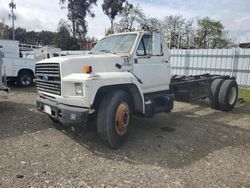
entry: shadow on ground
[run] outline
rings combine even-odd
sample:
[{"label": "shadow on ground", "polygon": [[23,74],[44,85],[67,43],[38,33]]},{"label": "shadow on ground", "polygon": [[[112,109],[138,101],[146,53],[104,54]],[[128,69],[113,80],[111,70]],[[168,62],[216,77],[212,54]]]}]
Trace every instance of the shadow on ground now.
[{"label": "shadow on ground", "polygon": [[[53,126],[82,146],[90,151],[97,156],[112,160],[117,160],[135,164],[144,164],[172,168],[180,168],[196,162],[214,152],[229,146],[236,147],[241,147],[250,143],[250,131],[236,126],[231,126],[225,121],[221,121],[221,117],[228,118],[239,118],[245,114],[249,114],[249,106],[246,105],[238,107],[232,112],[227,113],[211,110],[205,105],[194,104],[192,108],[185,110],[176,111],[170,114],[161,114],[156,116],[152,119],[142,119],[135,116],[132,120],[132,128],[130,136],[128,140],[122,148],[118,150],[113,150],[108,147],[106,143],[102,141],[94,130],[83,127],[64,128],[56,124],[53,125],[47,116],[36,111],[35,105],[1,101],[0,106],[0,140],[7,138],[14,137],[24,134],[28,134],[37,131],[47,129]],[[208,113],[198,113],[203,111]]]},{"label": "shadow on ground", "polygon": [[36,109],[34,105],[11,102],[5,101],[1,101],[0,104],[0,140],[7,138],[15,137],[23,134],[30,133],[47,129],[53,126],[46,116],[36,111]]},{"label": "shadow on ground", "polygon": [[196,116],[196,113],[207,109],[206,105],[198,106],[188,110],[175,112],[169,115],[165,114],[161,114],[152,119],[143,119],[136,117],[133,118],[132,123],[132,128],[130,136],[127,142],[121,149],[117,150],[109,149],[106,143],[102,142],[95,131],[90,131],[85,128],[79,127],[70,128],[65,130],[61,129],[68,136],[89,150],[95,155],[112,160],[118,160],[125,161],[129,163],[140,164],[145,164],[173,168],[180,168],[184,166],[190,165],[216,151],[229,146],[234,147],[243,147],[250,143],[250,131],[236,126],[229,126],[226,121],[221,121],[221,117],[227,118],[239,118],[244,114],[249,114],[249,106],[244,106],[238,107],[232,112],[228,113],[211,110],[211,113]]}]

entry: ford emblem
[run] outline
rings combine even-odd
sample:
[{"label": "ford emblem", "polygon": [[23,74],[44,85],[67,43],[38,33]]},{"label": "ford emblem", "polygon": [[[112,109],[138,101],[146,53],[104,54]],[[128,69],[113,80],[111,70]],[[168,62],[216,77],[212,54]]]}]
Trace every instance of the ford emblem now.
[{"label": "ford emblem", "polygon": [[42,78],[43,81],[48,81],[49,79],[50,78],[46,75],[45,74]]}]

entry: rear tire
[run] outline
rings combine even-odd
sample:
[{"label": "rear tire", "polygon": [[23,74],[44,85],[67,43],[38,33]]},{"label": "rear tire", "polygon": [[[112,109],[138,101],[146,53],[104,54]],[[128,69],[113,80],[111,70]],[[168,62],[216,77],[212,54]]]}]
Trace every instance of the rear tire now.
[{"label": "rear tire", "polygon": [[212,82],[211,87],[209,98],[210,100],[210,105],[212,109],[219,109],[219,103],[218,98],[220,89],[224,81],[224,79],[216,79]]},{"label": "rear tire", "polygon": [[102,139],[108,142],[110,147],[116,149],[120,147],[124,142],[128,136],[130,127],[131,111],[131,99],[127,92],[120,90],[119,90],[107,94],[103,99],[100,105],[98,110],[97,121],[97,129],[98,133]]},{"label": "rear tire", "polygon": [[32,73],[28,71],[22,71],[18,74],[18,78],[17,81],[19,86],[24,87],[28,87],[32,85],[33,83],[33,79],[34,77]]},{"label": "rear tire", "polygon": [[233,109],[237,101],[238,95],[238,86],[236,81],[234,80],[229,79],[224,81],[220,89],[219,96],[218,101],[219,99],[219,106],[220,110],[225,111],[229,111]]}]

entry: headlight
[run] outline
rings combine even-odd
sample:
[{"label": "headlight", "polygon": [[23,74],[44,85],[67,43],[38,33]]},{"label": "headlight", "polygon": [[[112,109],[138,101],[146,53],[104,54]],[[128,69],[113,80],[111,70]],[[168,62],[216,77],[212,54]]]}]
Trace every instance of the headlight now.
[{"label": "headlight", "polygon": [[75,91],[76,95],[82,95],[83,96],[84,95],[83,90],[83,84],[79,83],[75,83]]}]

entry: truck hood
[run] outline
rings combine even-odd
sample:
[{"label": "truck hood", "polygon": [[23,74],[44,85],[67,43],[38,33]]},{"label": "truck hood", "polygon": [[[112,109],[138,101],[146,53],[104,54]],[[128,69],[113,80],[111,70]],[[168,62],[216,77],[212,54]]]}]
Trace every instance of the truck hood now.
[{"label": "truck hood", "polygon": [[66,76],[75,73],[83,73],[83,67],[86,66],[90,66],[92,67],[92,71],[93,73],[104,72],[117,72],[121,71],[130,70],[132,69],[132,66],[131,61],[128,55],[120,55],[110,54],[104,53],[106,54],[92,54],[73,56],[56,57],[56,58],[47,59],[37,62],[40,63],[59,63],[60,65],[61,76]]}]

